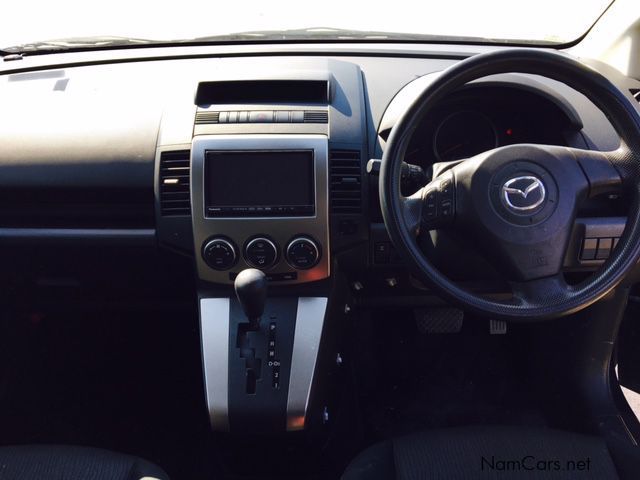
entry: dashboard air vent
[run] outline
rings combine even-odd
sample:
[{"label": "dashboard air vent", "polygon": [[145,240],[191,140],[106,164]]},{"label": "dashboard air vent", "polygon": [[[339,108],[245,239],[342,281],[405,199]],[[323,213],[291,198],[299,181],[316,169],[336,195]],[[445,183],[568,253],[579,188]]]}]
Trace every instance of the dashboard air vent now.
[{"label": "dashboard air vent", "polygon": [[630,92],[639,103],[640,101],[640,89],[630,89]]},{"label": "dashboard air vent", "polygon": [[191,211],[190,196],[190,152],[187,150],[173,151],[162,152],[160,160],[159,184],[161,215],[167,216],[190,215]]},{"label": "dashboard air vent", "polygon": [[196,117],[195,124],[214,124],[219,123],[219,118],[220,112],[216,111],[214,112],[205,111],[201,112],[197,112]]},{"label": "dashboard air vent", "polygon": [[330,165],[330,198],[331,212],[337,214],[358,214],[362,212],[362,170],[360,156],[360,152],[355,150],[332,150],[329,155]]},{"label": "dashboard air vent", "polygon": [[308,110],[304,112],[304,123],[328,123],[328,111],[310,111]]}]

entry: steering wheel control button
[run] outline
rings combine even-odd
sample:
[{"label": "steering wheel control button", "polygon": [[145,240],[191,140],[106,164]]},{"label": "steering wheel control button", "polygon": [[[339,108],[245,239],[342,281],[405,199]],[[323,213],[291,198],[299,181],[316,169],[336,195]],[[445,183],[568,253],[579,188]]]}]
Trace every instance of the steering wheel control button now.
[{"label": "steering wheel control button", "polygon": [[612,248],[612,243],[613,243],[611,238],[600,238],[598,241],[598,246],[596,256],[596,260],[603,260],[608,258],[611,252]]},{"label": "steering wheel control button", "polygon": [[234,246],[232,242],[223,238],[215,238],[210,240],[203,246],[202,253],[203,258],[208,266],[216,270],[227,270],[234,266],[237,260],[236,248]]},{"label": "steering wheel control button", "polygon": [[426,191],[424,202],[424,218],[429,221],[436,220],[438,215],[437,208],[437,190]]},{"label": "steering wheel control button", "polygon": [[427,229],[432,230],[445,226],[453,220],[455,213],[455,202],[453,177],[451,172],[445,172],[441,178],[436,180],[429,186],[425,190],[423,194],[423,204],[422,223]]},{"label": "steering wheel control button", "polygon": [[309,269],[316,265],[320,258],[320,252],[318,247],[314,241],[306,237],[298,237],[290,242],[286,250],[286,257],[289,264],[294,268],[302,270]]},{"label": "steering wheel control button", "polygon": [[440,206],[440,214],[444,220],[452,217],[453,215],[453,205],[451,201],[441,201]]},{"label": "steering wheel control button", "polygon": [[244,249],[244,257],[248,264],[256,268],[265,269],[273,266],[278,258],[278,249],[272,241],[264,237],[258,237],[248,241]]},{"label": "steering wheel control button", "polygon": [[453,199],[453,182],[451,178],[446,178],[440,182],[440,191],[443,199]]},{"label": "steering wheel control button", "polygon": [[583,240],[583,244],[582,251],[580,259],[583,260],[595,260],[598,246],[598,238],[588,238]]}]

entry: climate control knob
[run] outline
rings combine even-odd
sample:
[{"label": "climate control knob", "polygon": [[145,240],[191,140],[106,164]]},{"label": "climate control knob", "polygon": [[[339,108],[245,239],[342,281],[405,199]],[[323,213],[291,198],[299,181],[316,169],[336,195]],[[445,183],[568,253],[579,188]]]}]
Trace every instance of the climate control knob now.
[{"label": "climate control knob", "polygon": [[297,237],[290,242],[286,250],[286,255],[287,261],[293,268],[300,269],[309,269],[316,265],[320,258],[320,251],[318,245],[311,239],[307,237]]},{"label": "climate control knob", "polygon": [[278,250],[274,242],[264,237],[258,237],[250,240],[246,245],[244,251],[245,258],[248,264],[255,268],[261,269],[265,269],[269,268],[275,264],[278,256]]},{"label": "climate control knob", "polygon": [[214,238],[205,243],[202,250],[202,256],[208,266],[216,270],[227,270],[234,266],[237,260],[236,248],[231,241],[221,238]]}]

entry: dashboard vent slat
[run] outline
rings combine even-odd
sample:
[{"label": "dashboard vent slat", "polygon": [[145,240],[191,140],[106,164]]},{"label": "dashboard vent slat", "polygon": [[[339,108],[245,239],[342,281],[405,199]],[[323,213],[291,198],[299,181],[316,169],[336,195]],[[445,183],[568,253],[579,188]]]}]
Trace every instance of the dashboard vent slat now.
[{"label": "dashboard vent slat", "polygon": [[640,89],[631,89],[629,90],[633,97],[640,103]]},{"label": "dashboard vent slat", "polygon": [[332,150],[329,155],[330,167],[330,198],[331,212],[337,214],[358,214],[362,212],[362,168],[359,151],[351,150]]},{"label": "dashboard vent slat", "polygon": [[304,111],[303,120],[304,118],[304,123],[328,123],[328,111]]},{"label": "dashboard vent slat", "polygon": [[197,112],[195,122],[197,124],[214,124],[219,123],[219,118],[220,112],[217,111],[213,112],[205,111]]},{"label": "dashboard vent slat", "polygon": [[179,216],[191,214],[190,193],[190,152],[187,150],[169,151],[161,153],[160,161],[159,182],[160,207],[162,216]]}]

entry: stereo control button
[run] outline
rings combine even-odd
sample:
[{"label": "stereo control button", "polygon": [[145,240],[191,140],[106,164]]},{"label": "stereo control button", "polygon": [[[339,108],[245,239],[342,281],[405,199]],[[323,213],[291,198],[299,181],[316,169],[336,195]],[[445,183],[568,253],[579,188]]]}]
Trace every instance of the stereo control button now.
[{"label": "stereo control button", "polygon": [[216,270],[226,270],[231,268],[236,262],[237,258],[236,249],[230,241],[222,238],[213,238],[204,245],[202,252],[203,259],[204,259],[208,266]]},{"label": "stereo control button", "polygon": [[249,111],[249,123],[273,123],[274,119],[274,111]]},{"label": "stereo control button", "polygon": [[320,256],[320,251],[315,242],[308,238],[304,237],[300,237],[291,241],[286,250],[287,260],[291,266],[297,269],[310,269],[318,263]]},{"label": "stereo control button", "polygon": [[245,258],[248,264],[259,269],[268,269],[276,263],[278,252],[276,245],[269,239],[262,237],[252,239],[248,242],[245,248]]}]

